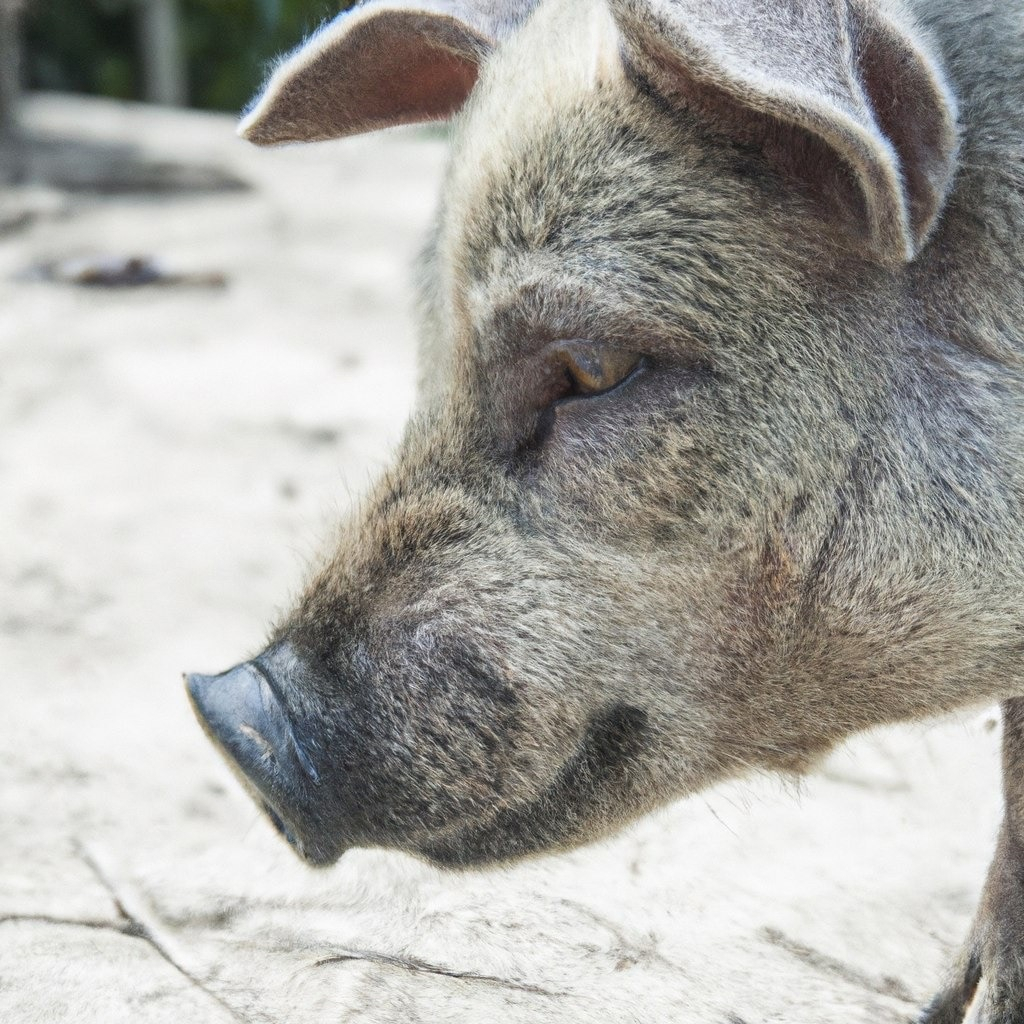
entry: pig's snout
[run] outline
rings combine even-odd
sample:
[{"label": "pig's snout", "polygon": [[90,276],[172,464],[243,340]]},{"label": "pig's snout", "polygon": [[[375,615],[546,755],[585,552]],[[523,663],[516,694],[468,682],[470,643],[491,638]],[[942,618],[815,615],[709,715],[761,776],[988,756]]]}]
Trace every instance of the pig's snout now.
[{"label": "pig's snout", "polygon": [[293,669],[294,660],[288,651],[273,650],[218,675],[187,674],[185,678],[188,693],[201,725],[285,838],[305,858],[317,864],[334,861],[340,850],[325,848],[315,835],[314,823],[318,817],[320,777],[313,744],[306,738],[286,695],[284,676],[275,670],[275,662],[289,662],[284,668]]}]

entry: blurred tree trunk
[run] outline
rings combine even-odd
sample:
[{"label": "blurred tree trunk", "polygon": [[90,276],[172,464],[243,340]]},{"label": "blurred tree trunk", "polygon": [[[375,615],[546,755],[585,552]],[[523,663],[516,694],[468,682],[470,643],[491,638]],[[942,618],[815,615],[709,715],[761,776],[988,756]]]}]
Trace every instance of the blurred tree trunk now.
[{"label": "blurred tree trunk", "polygon": [[139,38],[144,74],[145,97],[149,102],[174,106],[186,106],[188,97],[186,65],[181,37],[180,10],[178,0],[138,0],[139,8],[138,24]]},{"label": "blurred tree trunk", "polygon": [[21,89],[21,49],[20,16],[24,0],[0,0],[0,140],[11,141],[19,134],[19,101]]}]

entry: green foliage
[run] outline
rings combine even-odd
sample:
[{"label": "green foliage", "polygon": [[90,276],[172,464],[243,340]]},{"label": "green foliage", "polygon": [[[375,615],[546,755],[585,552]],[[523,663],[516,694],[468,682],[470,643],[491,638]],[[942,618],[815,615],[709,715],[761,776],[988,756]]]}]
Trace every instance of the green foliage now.
[{"label": "green foliage", "polygon": [[96,92],[120,98],[130,98],[136,95],[139,75],[130,5],[126,0],[93,0],[72,4],[63,3],[59,0],[38,0],[27,12],[25,29],[29,83],[33,87],[83,92]]},{"label": "green foliage", "polygon": [[[181,33],[187,66],[190,104],[202,108],[239,111],[259,87],[273,58],[293,48],[313,29],[347,5],[346,0],[179,0]],[[28,82],[30,87],[92,93],[126,99],[142,99],[142,59],[139,52],[136,4],[133,0],[37,0],[28,7],[25,26]]]}]

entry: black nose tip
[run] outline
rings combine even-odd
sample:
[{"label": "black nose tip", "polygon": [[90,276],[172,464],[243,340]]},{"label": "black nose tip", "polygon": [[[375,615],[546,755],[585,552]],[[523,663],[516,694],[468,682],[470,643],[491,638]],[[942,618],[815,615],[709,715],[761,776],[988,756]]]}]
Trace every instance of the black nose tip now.
[{"label": "black nose tip", "polygon": [[309,782],[319,783],[319,776],[316,767],[296,737],[292,722],[267,674],[257,662],[247,662],[219,675],[190,674],[185,677],[186,687],[199,720],[210,737],[269,801],[275,804],[293,801]]},{"label": "black nose tip", "polygon": [[[353,838],[338,818],[335,786],[327,784],[323,713],[309,699],[323,682],[286,641],[272,646],[256,658],[218,675],[189,674],[184,677],[187,691],[201,725],[277,828],[305,860],[319,866],[335,862]],[[325,767],[324,781],[321,785],[321,767]]]}]

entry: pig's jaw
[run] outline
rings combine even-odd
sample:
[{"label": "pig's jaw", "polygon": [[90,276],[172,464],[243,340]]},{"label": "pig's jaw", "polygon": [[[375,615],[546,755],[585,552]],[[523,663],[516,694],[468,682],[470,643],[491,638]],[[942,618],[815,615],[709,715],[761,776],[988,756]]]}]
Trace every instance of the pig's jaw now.
[{"label": "pig's jaw", "polygon": [[617,702],[592,717],[577,751],[564,765],[550,786],[528,803],[505,808],[487,822],[470,825],[451,838],[427,846],[418,852],[432,863],[448,868],[464,868],[517,860],[536,854],[572,848],[623,825],[623,820],[608,818],[608,807],[632,808],[635,804],[637,756],[646,744],[648,717],[644,709]]}]

